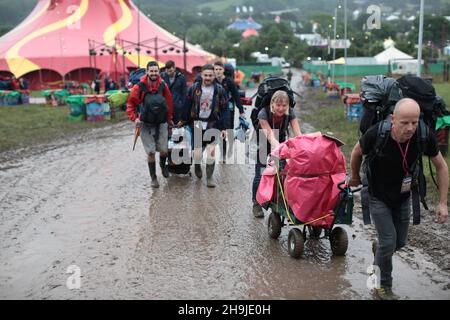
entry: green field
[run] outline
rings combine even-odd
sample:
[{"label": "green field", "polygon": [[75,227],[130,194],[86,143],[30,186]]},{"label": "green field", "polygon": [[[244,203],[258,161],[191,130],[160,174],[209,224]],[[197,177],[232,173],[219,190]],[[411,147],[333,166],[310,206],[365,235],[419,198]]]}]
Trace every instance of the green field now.
[{"label": "green field", "polygon": [[242,5],[244,1],[240,0],[220,0],[222,1],[217,1],[205,3],[197,6],[199,9],[210,8],[212,11],[217,12],[221,12],[227,9],[228,7]]},{"label": "green field", "polygon": [[447,109],[449,109],[450,111],[450,82],[446,82],[448,83],[441,83],[433,84],[436,90],[437,94],[444,98],[444,102],[445,101],[447,105]]},{"label": "green field", "polygon": [[102,127],[125,119],[125,112],[118,112],[115,120],[100,122],[69,122],[68,117],[70,112],[68,106],[53,107],[42,105],[19,105],[17,106],[0,106],[0,152],[16,148],[26,147],[42,143],[46,143],[56,139],[94,128]]}]

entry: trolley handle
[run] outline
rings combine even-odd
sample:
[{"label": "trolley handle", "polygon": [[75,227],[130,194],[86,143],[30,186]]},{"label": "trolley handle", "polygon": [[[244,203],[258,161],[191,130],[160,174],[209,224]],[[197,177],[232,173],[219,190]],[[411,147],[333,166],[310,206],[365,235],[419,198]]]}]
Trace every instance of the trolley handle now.
[{"label": "trolley handle", "polygon": [[[346,180],[343,181],[338,184],[338,186],[339,190],[344,191],[349,191],[349,190],[353,193],[358,192],[362,190],[362,186],[354,188],[354,189],[349,188],[351,187],[347,187],[346,181]],[[346,185],[345,187],[343,187],[341,186]]]}]

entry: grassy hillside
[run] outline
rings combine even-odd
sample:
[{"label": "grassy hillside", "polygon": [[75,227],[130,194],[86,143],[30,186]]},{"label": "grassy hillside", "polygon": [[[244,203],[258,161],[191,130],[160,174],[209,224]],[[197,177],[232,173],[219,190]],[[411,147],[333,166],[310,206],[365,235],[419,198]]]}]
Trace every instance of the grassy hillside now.
[{"label": "grassy hillside", "polygon": [[239,6],[243,5],[244,0],[219,0],[221,1],[217,1],[207,2],[197,6],[199,10],[201,10],[207,8],[209,8],[213,11],[218,12],[222,12],[228,9],[233,6]]}]

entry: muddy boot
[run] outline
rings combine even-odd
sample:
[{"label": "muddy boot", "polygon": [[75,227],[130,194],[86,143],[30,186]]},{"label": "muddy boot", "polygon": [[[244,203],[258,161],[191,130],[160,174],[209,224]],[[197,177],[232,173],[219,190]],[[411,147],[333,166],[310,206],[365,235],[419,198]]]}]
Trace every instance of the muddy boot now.
[{"label": "muddy boot", "polygon": [[162,175],[166,178],[170,177],[169,176],[169,172],[167,167],[166,162],[167,157],[161,157],[160,155],[160,164]]},{"label": "muddy boot", "polygon": [[264,217],[264,213],[261,206],[256,202],[254,202],[253,205],[253,213],[255,218],[262,218]]},{"label": "muddy boot", "polygon": [[195,164],[195,174],[197,177],[197,178],[201,179],[202,177],[202,171],[201,164]]},{"label": "muddy boot", "polygon": [[207,183],[207,187],[212,188],[216,187],[216,185],[213,178],[214,167],[214,163],[212,164],[206,164],[206,173],[207,177],[206,181]]},{"label": "muddy boot", "polygon": [[154,162],[149,162],[148,164],[151,180],[151,187],[154,188],[158,188],[159,186],[159,185],[156,174],[156,163]]},{"label": "muddy boot", "polygon": [[393,292],[391,287],[383,286],[379,287],[381,288],[376,288],[374,293],[379,300],[398,300],[401,298]]}]

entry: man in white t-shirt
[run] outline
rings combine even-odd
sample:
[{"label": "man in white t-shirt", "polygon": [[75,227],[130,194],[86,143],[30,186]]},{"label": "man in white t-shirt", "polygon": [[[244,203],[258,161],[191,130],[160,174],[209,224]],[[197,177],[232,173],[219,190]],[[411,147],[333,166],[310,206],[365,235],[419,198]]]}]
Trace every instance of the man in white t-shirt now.
[{"label": "man in white t-shirt", "polygon": [[[219,141],[225,135],[226,125],[224,122],[228,109],[226,108],[227,98],[226,92],[220,84],[214,82],[215,77],[213,65],[209,64],[202,67],[201,82],[195,82],[188,92],[186,100],[186,106],[185,110],[189,110],[186,119],[194,133],[192,136],[194,138],[193,145],[194,153],[195,173],[198,178],[202,179],[202,174],[201,163],[203,150],[207,147],[207,153],[208,157],[206,166],[207,184],[208,187],[216,187],[212,177],[213,176],[215,161],[215,147]],[[201,136],[201,141],[195,141],[195,136]],[[222,131],[217,138],[218,130]]]}]

